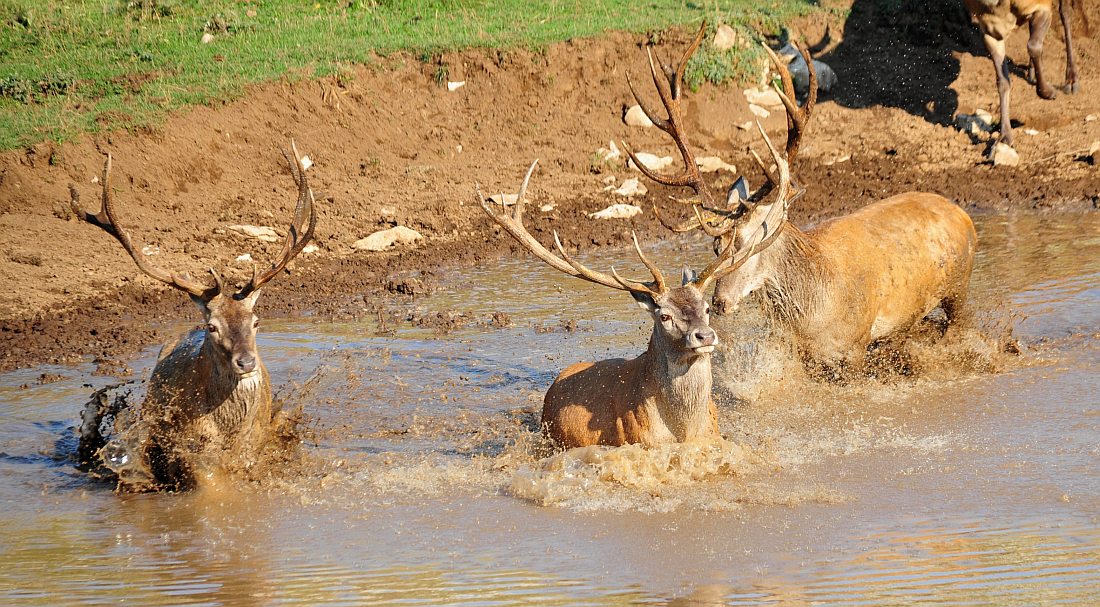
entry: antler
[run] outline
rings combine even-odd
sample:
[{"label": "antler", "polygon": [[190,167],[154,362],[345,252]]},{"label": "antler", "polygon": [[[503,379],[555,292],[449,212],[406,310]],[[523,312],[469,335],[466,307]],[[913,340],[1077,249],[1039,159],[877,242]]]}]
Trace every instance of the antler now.
[{"label": "antler", "polygon": [[220,277],[212,270],[215,280],[215,286],[209,287],[192,280],[188,276],[169,272],[151,263],[117,221],[111,189],[112,156],[108,153],[102,176],[102,198],[100,211],[94,215],[83,210],[80,204],[80,197],[75,185],[70,184],[71,208],[74,214],[79,218],[102,229],[117,239],[132,258],[140,270],[149,276],[183,291],[192,296],[208,301],[222,291],[222,283]]},{"label": "antler", "polygon": [[[762,45],[780,74],[783,90],[777,92],[786,112],[788,133],[785,148],[786,159],[789,164],[796,158],[802,140],[808,127],[809,121],[816,103],[818,90],[816,71],[813,64],[813,60],[806,48],[797,44],[793,44],[807,65],[809,90],[807,98],[801,110],[797,104],[793,81],[786,65],[771,48],[765,44]],[[755,153],[754,158],[769,181],[755,194],[754,199],[759,200],[768,195],[777,183]]]},{"label": "antler", "polygon": [[664,79],[659,78],[651,47],[646,47],[651,75],[661,101],[668,115],[667,119],[661,117],[651,109],[637,92],[628,74],[627,79],[628,85],[636,101],[648,118],[659,128],[670,135],[675,143],[685,163],[684,173],[673,176],[661,176],[644,165],[624,141],[629,157],[643,174],[652,180],[665,185],[689,187],[707,204],[714,205],[715,198],[705,183],[699,170],[693,154],[688,146],[680,108],[683,75],[689,60],[704,38],[706,29],[706,23],[704,20],[695,39],[685,51],[675,69],[671,66],[661,63]]},{"label": "antler", "polygon": [[[258,275],[254,266],[251,280],[235,297],[242,298],[260,288],[283,270],[306,246],[312,239],[316,222],[316,215],[313,208],[315,200],[306,175],[306,169],[297,150],[295,142],[291,139],[289,151],[283,148],[282,152],[290,168],[292,176],[298,187],[298,200],[292,222],[281,250],[275,261],[269,269]],[[303,227],[308,215],[308,224]]]},{"label": "antler", "polygon": [[498,214],[494,212],[482,194],[479,186],[475,185],[478,202],[485,212],[517,241],[537,257],[552,267],[563,273],[614,289],[656,296],[667,292],[668,288],[658,267],[649,260],[641,250],[636,235],[632,233],[632,238],[635,249],[642,262],[652,274],[654,279],[652,286],[648,283],[622,278],[613,268],[610,275],[589,269],[566,253],[555,230],[554,241],[559,255],[556,255],[542,245],[527,231],[522,222],[525,201],[525,193],[538,161],[535,159],[526,173],[510,216],[506,213]]},{"label": "antler", "polygon": [[[790,194],[791,182],[788,162],[782,158],[761,125],[757,120],[757,127],[766,144],[779,172],[777,184],[777,196],[761,226],[748,238],[746,244],[736,251],[734,249],[736,239],[732,238],[721,252],[697,277],[695,283],[700,290],[704,291],[710,284],[735,271],[753,256],[771,245],[782,231],[785,221],[786,211],[791,201]],[[722,267],[728,261],[729,265]]]},{"label": "antler", "polygon": [[[780,75],[783,90],[777,92],[786,112],[788,127],[785,155],[788,166],[797,156],[802,139],[805,135],[817,98],[817,78],[812,59],[807,49],[797,44],[795,46],[807,64],[809,76],[809,93],[801,109],[797,104],[793,81],[787,66],[766,43],[764,48]],[[752,156],[766,177],[768,181],[747,200],[742,200],[735,208],[719,209],[703,207],[706,216],[696,208],[696,217],[673,226],[661,220],[664,225],[675,231],[685,231],[695,228],[700,228],[715,239],[724,236],[737,227],[743,217],[748,217],[753,209],[774,190],[779,183],[754,150]],[[789,204],[804,194],[804,189],[794,184],[795,191],[785,203]],[[727,207],[734,206],[727,202]]]}]

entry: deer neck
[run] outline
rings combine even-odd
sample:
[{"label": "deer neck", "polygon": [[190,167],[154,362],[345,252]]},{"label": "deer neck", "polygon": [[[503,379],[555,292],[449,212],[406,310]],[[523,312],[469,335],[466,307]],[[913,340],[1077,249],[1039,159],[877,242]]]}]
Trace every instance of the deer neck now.
[{"label": "deer neck", "polygon": [[821,286],[833,273],[832,268],[811,237],[790,222],[785,222],[781,233],[773,244],[758,255],[758,271],[762,277],[766,306],[780,318],[793,323],[799,322],[818,308],[823,290]]},{"label": "deer neck", "polygon": [[199,377],[206,377],[206,402],[202,413],[210,416],[218,428],[224,432],[232,431],[254,413],[263,389],[265,371],[261,361],[257,360],[256,370],[244,377],[235,371],[229,358],[220,354],[210,339],[205,339],[199,357]]},{"label": "deer neck", "polygon": [[710,411],[712,380],[711,358],[709,354],[684,354],[671,346],[655,327],[646,356],[645,367],[648,389],[661,419],[677,441],[681,441],[710,435],[713,424]]}]

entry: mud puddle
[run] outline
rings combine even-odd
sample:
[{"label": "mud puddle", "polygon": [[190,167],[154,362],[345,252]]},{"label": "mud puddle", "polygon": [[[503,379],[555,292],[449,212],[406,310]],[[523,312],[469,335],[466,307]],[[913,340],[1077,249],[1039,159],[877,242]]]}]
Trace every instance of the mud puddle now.
[{"label": "mud puddle", "polygon": [[[523,257],[456,274],[417,310],[394,310],[395,317],[453,319],[445,327],[419,322],[265,323],[259,347],[282,395],[310,415],[303,473],[230,493],[118,496],[80,476],[65,457],[75,448],[68,430],[89,390],[113,380],[91,375],[92,365],[29,369],[0,375],[0,499],[6,509],[0,542],[0,602],[27,605],[115,603],[124,598],[139,604],[635,604],[910,604],[917,602],[1005,605],[1089,601],[1100,580],[1100,456],[1097,446],[1100,382],[1100,219],[1096,215],[979,216],[980,256],[974,279],[975,326],[940,341],[918,341],[906,352],[917,374],[886,374],[838,387],[801,382],[750,315],[719,325],[726,343],[716,382],[724,444],[710,448],[583,450],[548,457],[535,426],[543,392],[557,370],[577,360],[637,354],[647,338],[650,324],[625,296],[567,278]],[[654,255],[669,274],[684,261],[705,262],[705,242],[663,243]],[[606,251],[584,259],[594,267],[636,268],[631,253]],[[128,362],[138,376],[149,371],[155,352]],[[1022,355],[1004,354],[1007,339],[1016,340]]]}]

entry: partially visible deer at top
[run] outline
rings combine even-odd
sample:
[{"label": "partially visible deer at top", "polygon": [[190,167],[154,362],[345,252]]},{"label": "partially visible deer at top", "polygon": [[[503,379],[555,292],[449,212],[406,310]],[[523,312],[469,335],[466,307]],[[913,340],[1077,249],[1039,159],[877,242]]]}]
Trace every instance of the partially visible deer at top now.
[{"label": "partially visible deer at top", "polygon": [[[985,45],[990,54],[995,70],[999,98],[1000,112],[1001,142],[1013,146],[1013,133],[1010,121],[1010,77],[1006,57],[1006,38],[1018,27],[1027,22],[1031,34],[1027,46],[1030,63],[1028,72],[1035,85],[1037,94],[1044,99],[1052,99],[1057,95],[1045,78],[1042,62],[1043,42],[1052,20],[1053,0],[964,0],[965,6],[982,33]],[[1066,93],[1076,93],[1078,88],[1076,63],[1072,38],[1072,17],[1067,11],[1066,3],[1073,3],[1083,19],[1087,37],[1089,27],[1082,0],[1060,0],[1059,11],[1065,35],[1066,59],[1065,83],[1062,88]]]},{"label": "partially visible deer at top", "polygon": [[[794,328],[804,358],[821,371],[835,373],[841,367],[861,367],[869,344],[906,331],[939,306],[951,321],[956,319],[965,301],[978,237],[964,210],[937,194],[909,192],[870,204],[849,215],[835,218],[804,231],[787,221],[787,204],[804,190],[765,203],[765,196],[782,183],[756,158],[769,182],[745,199],[734,184],[723,201],[718,200],[698,170],[687,139],[680,107],[683,68],[705,34],[702,30],[683,56],[677,69],[665,66],[663,81],[650,60],[653,80],[668,116],[659,116],[630,85],[632,92],[650,119],[673,138],[686,166],[682,174],[669,176],[654,173],[633,159],[648,177],[662,184],[689,187],[697,194],[691,201],[695,217],[678,224],[670,224],[658,213],[664,225],[678,232],[700,228],[714,238],[716,251],[749,251],[756,235],[762,228],[774,232],[774,244],[747,258],[743,266],[717,280],[713,302],[716,314],[735,312],[744,297],[762,288],[765,309]],[[788,136],[785,148],[787,162],[794,162],[816,101],[816,78],[808,52],[799,49],[810,68],[810,91],[802,109],[796,103],[793,84],[784,63],[765,46],[782,78],[783,90],[778,92],[787,112]]]},{"label": "partially visible deer at top", "polygon": [[280,253],[271,267],[257,274],[255,267],[251,278],[239,291],[230,288],[215,269],[211,269],[213,284],[162,269],[151,262],[120,222],[111,187],[112,157],[108,154],[103,171],[101,209],[95,215],[82,210],[76,186],[70,186],[73,212],[81,219],[106,231],[120,243],[143,273],[187,294],[202,313],[203,325],[164,345],[149,380],[145,402],[119,413],[114,421],[113,438],[108,442],[98,433],[101,411],[87,411],[82,429],[82,453],[97,455],[118,477],[120,490],[188,489],[219,473],[222,465],[231,458],[248,464],[271,439],[281,413],[273,408],[270,378],[257,350],[256,333],[259,322],[254,310],[261,288],[282,272],[312,239],[316,222],[314,200],[301,159],[292,141],[290,151],[283,151],[298,191],[297,206]]},{"label": "partially visible deer at top", "polygon": [[[623,278],[613,268],[610,275],[589,269],[566,253],[555,231],[556,255],[538,242],[522,224],[526,189],[536,164],[532,164],[523,182],[512,214],[496,214],[478,190],[478,199],[485,212],[526,249],[559,272],[627,293],[654,319],[648,349],[635,359],[613,359],[573,364],[559,374],[545,395],[541,422],[546,435],[561,447],[638,443],[648,447],[673,442],[713,440],[719,438],[716,409],[711,396],[712,384],[711,355],[720,340],[710,324],[710,308],[704,296],[709,287],[747,262],[756,251],[764,249],[779,235],[764,226],[745,238],[748,245],[736,251],[729,245],[699,274],[684,268],[680,286],[670,286],[658,267],[643,254],[635,235],[633,241],[637,254],[654,279],[647,282]],[[784,208],[790,187],[786,164],[764,136],[778,168],[778,193],[774,208]]]}]

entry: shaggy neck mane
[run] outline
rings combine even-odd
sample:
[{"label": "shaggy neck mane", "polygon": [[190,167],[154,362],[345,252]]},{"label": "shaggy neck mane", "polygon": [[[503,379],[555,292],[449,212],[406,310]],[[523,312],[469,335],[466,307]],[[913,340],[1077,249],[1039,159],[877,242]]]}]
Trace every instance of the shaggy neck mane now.
[{"label": "shaggy neck mane", "polygon": [[789,221],[783,224],[783,232],[770,247],[761,253],[761,269],[766,275],[764,286],[764,304],[771,314],[788,323],[797,323],[817,311],[822,304],[821,295],[826,290],[821,287],[834,279],[835,270],[809,237]]}]

